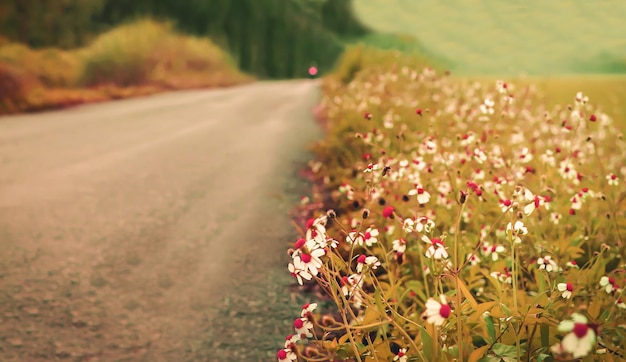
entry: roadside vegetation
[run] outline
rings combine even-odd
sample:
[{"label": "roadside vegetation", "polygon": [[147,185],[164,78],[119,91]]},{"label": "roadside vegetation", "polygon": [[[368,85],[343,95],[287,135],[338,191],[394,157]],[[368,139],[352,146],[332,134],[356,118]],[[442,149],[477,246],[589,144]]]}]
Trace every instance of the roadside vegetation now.
[{"label": "roadside vegetation", "polygon": [[[506,58],[489,53],[502,46],[500,39],[476,39],[477,32],[460,29],[468,23],[457,19],[448,33],[437,30],[437,22],[456,14],[438,15],[416,23],[417,3],[394,1],[376,6],[377,0],[356,0],[356,10],[367,25],[381,32],[344,40],[352,44],[322,82],[323,98],[315,113],[326,133],[324,139],[313,146],[314,156],[306,172],[315,186],[302,202],[297,228],[300,235],[289,248],[291,261],[286,269],[312,298],[302,308],[277,355],[278,361],[553,361],[626,361],[625,247],[626,227],[626,145],[622,137],[626,127],[626,77],[623,66],[626,55],[611,42],[610,34],[594,43],[591,52],[571,52],[559,61],[554,54],[568,49],[554,49],[533,60],[528,76],[504,76],[531,59],[513,49]],[[481,18],[484,27],[504,25],[507,3],[498,12],[459,5],[459,16]],[[532,37],[542,35],[529,25],[524,37],[528,44],[541,45]],[[451,34],[464,34],[463,46],[456,46]],[[578,17],[574,6],[563,16]],[[447,12],[443,4],[433,10]]]},{"label": "roadside vegetation", "polygon": [[[362,47],[345,55],[336,72],[323,79],[324,96],[318,112],[327,136],[316,145],[308,173],[316,185],[301,207],[311,217],[300,225],[301,236],[290,249],[289,273],[309,290],[318,290],[318,298],[303,306],[301,314],[294,317],[293,329],[277,355],[279,361],[311,360],[392,361],[549,361],[578,359],[604,361],[624,360],[626,305],[624,301],[624,241],[626,237],[626,145],[623,140],[624,119],[614,115],[621,105],[612,97],[625,83],[619,79],[606,79],[598,85],[580,78],[543,79],[543,83],[527,79],[460,78],[426,67],[422,59],[393,52],[384,53]],[[321,309],[321,301],[335,306]]]},{"label": "roadside vegetation", "polygon": [[124,1],[116,0],[51,0],[47,2],[12,0],[0,4],[0,33],[5,37],[0,40],[0,114],[49,109],[88,102],[148,94],[170,89],[224,86],[260,79],[273,79],[306,77],[311,65],[321,74],[332,68],[345,46],[344,38],[355,38],[369,33],[352,15],[351,2],[347,0],[320,1],[314,0],[246,0],[235,2],[228,0],[203,1],[151,0]]},{"label": "roadside vegetation", "polygon": [[70,50],[51,48],[35,50],[18,43],[5,42],[0,49],[0,114],[14,113],[58,108],[77,104],[150,94],[166,90],[208,87],[222,87],[252,81],[252,77],[239,71],[227,54],[209,40],[179,34],[173,30],[171,25],[150,20],[141,20],[118,27],[97,37],[86,47]]}]

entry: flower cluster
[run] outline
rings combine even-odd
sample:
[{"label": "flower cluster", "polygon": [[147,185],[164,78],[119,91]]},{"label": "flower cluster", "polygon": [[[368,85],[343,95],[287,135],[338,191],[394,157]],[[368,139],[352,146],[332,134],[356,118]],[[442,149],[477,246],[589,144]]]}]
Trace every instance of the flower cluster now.
[{"label": "flower cluster", "polygon": [[[292,251],[289,270],[300,284],[313,280],[325,296],[336,304],[339,317],[329,324],[318,324],[304,315],[295,322],[296,335],[321,356],[349,358],[359,353],[383,360],[428,360],[464,357],[503,359],[546,359],[548,353],[560,358],[579,358],[603,351],[616,357],[626,352],[620,344],[626,319],[624,257],[626,202],[624,186],[626,175],[626,147],[609,116],[594,108],[583,93],[576,94],[570,106],[547,108],[531,86],[517,86],[500,80],[494,84],[466,82],[426,69],[418,71],[408,67],[392,68],[366,67],[348,84],[326,79],[322,107],[328,120],[328,138],[315,146],[316,160],[311,169],[317,192],[310,197],[339,212],[309,219]],[[285,347],[279,359],[297,351]],[[315,327],[326,332],[313,341]],[[544,340],[559,341],[548,348]]]}]

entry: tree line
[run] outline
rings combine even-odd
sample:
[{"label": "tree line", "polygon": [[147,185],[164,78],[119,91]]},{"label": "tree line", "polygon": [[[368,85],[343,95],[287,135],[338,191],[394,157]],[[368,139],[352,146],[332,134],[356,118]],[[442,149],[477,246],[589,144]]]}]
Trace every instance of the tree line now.
[{"label": "tree line", "polygon": [[351,0],[114,0],[3,0],[0,4],[0,34],[11,40],[27,44],[33,47],[50,47],[72,48],[86,45],[95,35],[121,23],[148,16],[161,20],[169,20],[174,22],[178,30],[198,36],[207,36],[230,52],[241,69],[261,77],[274,78],[290,78],[304,75],[309,65],[315,64],[323,71],[331,67],[343,50],[342,38],[362,35],[369,31],[353,17]]}]

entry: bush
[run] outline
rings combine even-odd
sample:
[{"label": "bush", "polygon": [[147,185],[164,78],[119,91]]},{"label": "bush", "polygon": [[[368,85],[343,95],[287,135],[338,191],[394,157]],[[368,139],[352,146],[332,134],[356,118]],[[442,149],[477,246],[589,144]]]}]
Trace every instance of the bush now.
[{"label": "bush", "polygon": [[570,106],[547,107],[534,86],[518,88],[502,81],[489,84],[457,80],[428,69],[391,65],[363,67],[346,85],[336,78],[325,79],[323,105],[327,122],[327,137],[315,147],[316,159],[310,164],[316,187],[310,204],[325,203],[301,229],[302,237],[290,250],[292,260],[288,269],[299,282],[320,290],[337,309],[321,314],[316,304],[306,304],[294,323],[295,332],[278,353],[279,360],[302,360],[487,361],[550,360],[565,358],[608,361],[624,359],[626,334],[625,264],[626,210],[626,146],[612,118],[592,105],[584,94],[572,94]]},{"label": "bush", "polygon": [[150,75],[156,67],[158,61],[156,54],[161,43],[167,40],[170,35],[170,26],[147,20],[124,25],[101,35],[84,51],[84,68],[80,80],[81,84],[90,86],[109,83],[121,86],[144,84],[150,80]]},{"label": "bush", "polygon": [[40,89],[41,85],[36,78],[7,63],[0,61],[0,114],[16,113],[27,107],[29,94],[35,90]]},{"label": "bush", "polygon": [[100,36],[87,48],[83,51],[84,66],[80,83],[89,86],[107,84],[122,86],[154,84],[171,84],[171,78],[185,77],[190,79],[199,77],[198,81],[206,83],[208,79],[224,78],[221,83],[233,84],[246,79],[232,64],[231,59],[209,40],[181,36],[173,32],[171,24],[157,22],[150,20],[141,20],[115,29]]},{"label": "bush", "polygon": [[12,43],[8,43],[4,45],[0,45],[0,60],[22,70],[26,73],[35,77],[44,85],[50,87],[70,87],[75,85],[77,80],[80,65],[80,61],[75,53],[52,48],[37,50],[33,50],[22,44]]}]

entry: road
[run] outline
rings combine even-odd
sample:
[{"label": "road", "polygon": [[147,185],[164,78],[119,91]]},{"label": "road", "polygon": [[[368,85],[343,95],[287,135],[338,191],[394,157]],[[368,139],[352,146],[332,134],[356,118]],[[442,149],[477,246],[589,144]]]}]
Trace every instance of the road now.
[{"label": "road", "polygon": [[307,145],[321,135],[309,112],[319,97],[315,81],[266,82],[219,90],[179,92],[87,106],[53,112],[0,118],[0,361],[21,361],[238,361],[273,360],[300,306],[287,289],[292,281],[286,270],[286,250],[295,235],[287,214],[302,190],[303,181],[297,179],[297,168],[307,160]]}]

